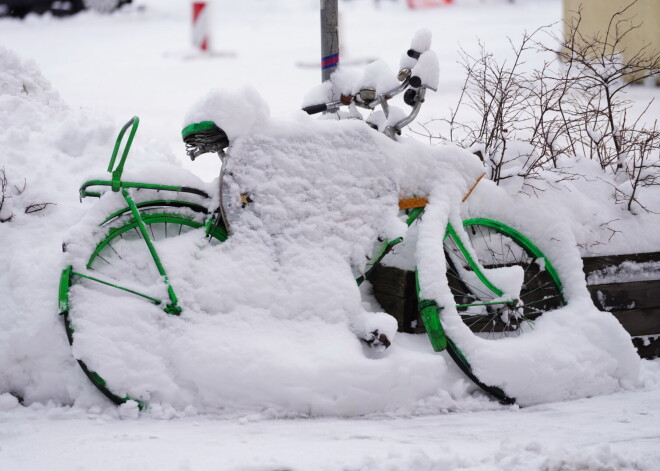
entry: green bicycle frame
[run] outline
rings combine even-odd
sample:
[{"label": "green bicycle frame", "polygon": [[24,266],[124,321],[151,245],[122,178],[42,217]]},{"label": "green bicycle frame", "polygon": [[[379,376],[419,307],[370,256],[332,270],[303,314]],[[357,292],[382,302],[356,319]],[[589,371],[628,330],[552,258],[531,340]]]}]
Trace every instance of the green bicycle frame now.
[{"label": "green bicycle frame", "polygon": [[[169,300],[163,310],[168,314],[181,315],[181,308],[178,304],[178,299],[163,264],[144,223],[141,213],[139,208],[154,202],[148,202],[139,204],[134,201],[130,194],[129,189],[150,189],[160,191],[183,191],[190,190],[194,193],[209,197],[205,193],[198,190],[178,186],[130,182],[123,182],[121,178],[128,155],[136,132],[139,125],[139,119],[136,115],[122,127],[116,140],[112,155],[107,170],[111,175],[111,180],[93,180],[83,183],[79,191],[81,199],[88,196],[101,197],[101,192],[87,190],[92,186],[109,186],[113,192],[120,192],[128,207],[107,217],[104,223],[130,210],[139,231],[149,251],[157,270],[167,289]],[[162,304],[160,300],[127,288],[87,275],[74,271],[69,267],[68,275],[81,277],[143,297],[157,304]],[[60,294],[60,306],[68,306],[68,294],[64,295],[61,289]],[[124,136],[130,127],[129,133],[118,163],[116,163]]]},{"label": "green bicycle frame", "polygon": [[[206,233],[224,242],[229,235],[228,229],[219,223],[221,216],[211,214],[205,205],[182,200],[158,199],[135,202],[130,190],[149,190],[190,193],[205,198],[211,198],[205,192],[191,187],[122,181],[122,175],[127,157],[139,123],[139,118],[135,117],[123,126],[117,138],[108,167],[111,180],[91,180],[84,183],[79,190],[80,198],[101,196],[103,192],[89,189],[98,186],[110,188],[113,192],[120,193],[127,206],[114,212],[103,220],[101,226],[121,216],[131,214],[131,220],[120,227],[111,228],[105,239],[99,243],[92,254],[90,261],[101,251],[112,237],[125,231],[136,229],[145,243],[167,290],[169,303],[148,295],[75,270],[70,266],[64,269],[60,278],[59,297],[60,314],[63,315],[70,343],[73,343],[73,329],[69,317],[69,291],[74,277],[82,278],[139,296],[157,305],[164,305],[163,311],[171,315],[180,315],[182,311],[179,301],[145,223],[167,222],[168,214],[141,214],[144,209],[162,206],[177,206],[207,215],[204,225],[199,220],[180,223],[198,228],[204,227]],[[434,301],[422,298],[416,271],[416,289],[419,313],[434,351],[438,352],[447,351],[467,376],[478,385],[504,403],[513,403],[512,399],[497,387],[484,385],[475,377],[465,356],[446,334],[441,321],[441,312],[445,309]],[[467,263],[469,268],[482,284],[498,300],[456,306],[460,307],[510,304],[514,307],[519,300],[503,300],[504,292],[489,280],[478,260],[474,258],[463,239],[451,224],[447,224],[443,240],[451,238]],[[523,235],[505,225],[486,219],[472,219],[463,222],[464,225],[475,224],[490,226],[516,238],[531,254],[545,260],[545,268],[561,290],[561,285],[555,269],[539,250]],[[369,262],[363,275],[355,279],[359,286],[378,264],[404,238],[400,237],[390,241],[381,240]],[[84,372],[101,391],[117,405],[132,399],[128,397],[121,397],[110,391],[103,378],[78,360]],[[425,207],[410,208],[406,222],[410,226],[423,214]],[[123,151],[118,159],[123,139],[128,131],[128,135]],[[140,409],[146,407],[141,401],[137,401]]]},{"label": "green bicycle frame", "polygon": [[[165,304],[164,311],[169,314],[176,315],[181,314],[181,308],[178,304],[179,301],[155,246],[149,233],[146,228],[141,210],[147,208],[165,205],[187,208],[197,213],[210,214],[205,205],[183,200],[171,199],[159,199],[137,202],[131,197],[129,189],[163,191],[191,194],[206,199],[210,199],[210,195],[201,190],[191,187],[138,182],[126,182],[121,179],[125,164],[136,132],[139,125],[139,119],[136,115],[124,125],[118,135],[107,170],[111,175],[111,180],[90,180],[83,183],[78,191],[81,200],[86,197],[100,197],[103,193],[90,187],[108,187],[114,192],[120,192],[127,205],[123,208],[112,213],[101,222],[101,226],[120,216],[130,213],[136,226],[147,247],[159,274],[165,283],[169,298],[169,302],[165,303],[161,300],[102,279],[75,271],[70,266],[63,271],[61,286],[67,286],[60,289],[60,311],[68,310],[68,287],[72,277],[80,277],[118,289],[145,298],[157,305]],[[204,225],[207,236],[213,231],[214,236],[224,241],[229,234],[222,226],[214,225],[214,217],[210,215]],[[122,141],[130,127],[128,136],[119,160]],[[98,246],[94,253],[98,253],[103,246]]]},{"label": "green bicycle frame", "polygon": [[[433,348],[437,352],[444,351],[451,342],[446,335],[440,319],[440,313],[444,308],[434,301],[425,299],[421,295],[418,282],[417,284],[418,310]],[[514,229],[492,220],[479,218],[462,221],[464,225],[481,224],[495,228],[516,238],[535,257],[544,259],[546,271],[561,289],[561,282],[555,269],[538,248],[526,237]],[[454,227],[448,222],[443,240],[448,237],[452,239],[467,262],[469,267],[486,289],[492,293],[494,298],[501,298],[505,293],[491,282],[485,274],[480,263],[474,259]],[[356,280],[359,285],[366,279],[375,267],[398,243],[402,242],[402,237],[389,241],[383,241],[375,251],[368,264],[364,274]],[[515,299],[507,300],[498,299],[497,301],[486,301],[479,303],[473,303],[469,305],[459,305],[455,307],[499,305],[506,304],[513,306],[519,301]],[[418,207],[411,210],[405,223],[409,226],[422,215],[425,207]],[[462,355],[458,349],[454,347],[458,354]]]}]

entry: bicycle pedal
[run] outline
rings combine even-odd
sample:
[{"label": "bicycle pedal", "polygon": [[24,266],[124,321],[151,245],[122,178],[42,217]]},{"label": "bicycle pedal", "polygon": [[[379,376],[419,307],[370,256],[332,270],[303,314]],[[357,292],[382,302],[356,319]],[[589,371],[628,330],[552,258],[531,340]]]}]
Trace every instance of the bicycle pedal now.
[{"label": "bicycle pedal", "polygon": [[360,338],[360,341],[367,346],[373,349],[382,351],[386,349],[392,344],[386,335],[381,333],[377,329],[376,331],[371,332],[367,338]]}]

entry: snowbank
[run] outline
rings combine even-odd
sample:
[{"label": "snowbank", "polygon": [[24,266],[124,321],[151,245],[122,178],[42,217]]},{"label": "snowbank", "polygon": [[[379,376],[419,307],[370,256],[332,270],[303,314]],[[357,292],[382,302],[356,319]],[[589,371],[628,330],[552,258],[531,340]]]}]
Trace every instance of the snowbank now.
[{"label": "snowbank", "polygon": [[[84,394],[95,394],[73,360],[57,311],[56,296],[62,262],[62,243],[68,230],[80,220],[88,209],[78,201],[77,187],[90,175],[101,176],[109,158],[118,124],[103,116],[84,110],[70,109],[59,97],[33,63],[23,61],[10,51],[0,47],[0,166],[7,179],[6,197],[0,215],[0,219],[12,219],[0,225],[0,282],[3,304],[0,314],[3,326],[0,332],[0,391],[13,393],[24,399],[26,403],[54,401],[58,403],[69,403]],[[145,156],[144,147],[135,151],[141,160],[166,160],[162,153],[152,150]],[[30,206],[34,212],[26,211]]]},{"label": "snowbank", "polygon": [[[266,108],[259,106],[258,127],[256,135],[238,135],[230,150],[226,199],[233,235],[226,243],[210,245],[192,231],[161,250],[164,262],[182,300],[183,316],[165,316],[159,308],[113,292],[88,293],[83,282],[72,289],[72,322],[76,331],[74,354],[103,376],[113,391],[148,401],[153,414],[208,412],[231,414],[259,413],[264,416],[357,415],[380,412],[412,414],[492,407],[441,354],[433,354],[424,336],[395,335],[393,319],[363,301],[350,266],[361,271],[377,237],[395,238],[406,231],[395,205],[399,197],[430,194],[431,204],[420,227],[420,243],[416,253],[426,297],[447,300],[440,237],[447,219],[459,216],[450,210],[481,173],[480,163],[472,154],[451,146],[431,148],[411,139],[396,143],[356,121],[317,121],[301,114],[284,121],[268,118]],[[90,245],[88,230],[115,204],[105,195],[99,205],[78,204],[76,188],[84,178],[105,167],[117,125],[84,111],[69,110],[32,66],[25,65],[5,49],[0,56],[10,72],[0,101],[2,160],[9,179],[27,179],[26,192],[11,199],[14,220],[2,225],[1,284],[6,305],[1,314],[4,327],[0,335],[0,392],[10,392],[30,403],[52,401],[90,409],[107,406],[107,400],[94,390],[73,360],[57,311],[56,294],[60,268]],[[455,312],[446,311],[444,321],[483,378],[510,389],[523,404],[609,393],[635,384],[639,365],[629,338],[609,314],[599,313],[587,302],[573,237],[549,212],[548,219],[525,217],[539,210],[532,202],[507,197],[503,191],[485,184],[470,206],[494,210],[506,221],[531,234],[552,259],[569,287],[569,307],[546,316],[536,335],[494,344],[467,335]],[[131,179],[179,182],[212,190],[217,183],[205,186],[189,173],[168,164],[168,159],[139,134],[128,165]],[[365,351],[355,336],[375,328],[389,334],[395,345],[378,358]],[[35,214],[22,214],[21,204],[34,201],[56,203]],[[561,240],[547,242],[548,221],[552,221],[553,234],[563,233]],[[253,202],[243,209],[239,195],[248,193]],[[68,259],[61,255],[61,241],[69,242]],[[135,272],[136,279],[150,275],[149,267]],[[137,411],[128,404],[119,411],[131,416]]]}]

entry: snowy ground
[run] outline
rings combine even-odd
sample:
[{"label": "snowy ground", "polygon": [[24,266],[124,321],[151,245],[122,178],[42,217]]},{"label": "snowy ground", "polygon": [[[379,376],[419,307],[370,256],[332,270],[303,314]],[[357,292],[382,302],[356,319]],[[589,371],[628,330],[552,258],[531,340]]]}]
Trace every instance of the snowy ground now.
[{"label": "snowy ground", "polygon": [[455,411],[438,415],[406,418],[370,417],[355,419],[315,419],[263,420],[255,416],[233,420],[218,420],[208,416],[192,417],[170,420],[119,420],[107,416],[63,409],[37,408],[0,414],[0,461],[3,470],[156,470],[356,470],[424,470],[431,471],[476,470],[501,471],[657,470],[660,451],[660,364],[647,362],[645,374],[649,386],[638,391],[561,403],[552,403],[522,409],[510,408],[478,412]]},{"label": "snowy ground", "polygon": [[[319,81],[318,69],[298,66],[318,62],[318,1],[216,1],[214,16],[214,42],[216,51],[233,53],[231,57],[196,58],[189,50],[188,2],[148,0],[106,17],[87,13],[67,19],[29,17],[24,21],[0,19],[0,43],[25,59],[33,59],[65,103],[74,110],[56,115],[55,99],[49,93],[38,98],[53,109],[35,114],[33,133],[18,128],[3,138],[5,156],[39,152],[45,160],[15,166],[19,170],[38,165],[30,177],[44,185],[32,194],[42,198],[64,190],[49,220],[53,230],[36,251],[31,237],[10,236],[14,246],[4,248],[3,259],[15,262],[1,280],[7,285],[8,309],[16,316],[8,319],[2,364],[12,363],[8,379],[0,375],[1,384],[22,384],[32,395],[30,408],[17,407],[14,398],[0,390],[0,470],[49,469],[241,469],[254,470],[289,469],[494,469],[498,470],[657,469],[660,456],[660,360],[642,362],[639,388],[570,402],[544,404],[520,409],[503,408],[475,392],[442,357],[429,365],[447,369],[440,377],[448,382],[441,397],[425,408],[351,418],[281,418],[281,412],[243,413],[233,411],[220,417],[156,408],[134,420],[135,410],[109,407],[88,384],[72,361],[53,307],[54,276],[38,275],[36,286],[28,290],[33,265],[54,272],[59,264],[58,248],[66,228],[76,222],[84,210],[76,205],[75,185],[104,161],[117,127],[136,113],[142,118],[136,160],[144,157],[148,142],[162,160],[184,157],[179,131],[189,105],[212,88],[252,83],[267,100],[273,116],[288,116],[298,108],[306,91]],[[508,37],[560,20],[561,4],[555,0],[509,2],[465,0],[453,7],[410,13],[401,2],[385,2],[374,12],[369,1],[342,2],[345,61],[380,57],[394,67],[415,30],[431,27],[441,64],[441,91],[431,96],[420,120],[435,118],[455,102],[463,77],[456,63],[458,43],[471,47],[479,35],[493,50],[505,52]],[[208,157],[189,167],[206,181],[215,177],[219,166]],[[18,216],[12,227],[38,233],[38,220]],[[39,404],[51,398],[78,397],[74,408]],[[645,100],[659,92],[644,90],[632,92]],[[12,116],[0,117],[6,129],[11,129]],[[639,245],[658,246],[657,240],[639,240]],[[30,253],[25,259],[10,256],[12,251]],[[366,390],[379,390],[378,379]],[[53,123],[53,130],[44,125],[44,118]]]}]

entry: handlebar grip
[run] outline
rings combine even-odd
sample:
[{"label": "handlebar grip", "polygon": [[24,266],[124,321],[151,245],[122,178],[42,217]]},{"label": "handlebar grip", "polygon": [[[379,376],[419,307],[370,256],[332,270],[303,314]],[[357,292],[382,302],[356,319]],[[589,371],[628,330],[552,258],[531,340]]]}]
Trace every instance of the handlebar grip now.
[{"label": "handlebar grip", "polygon": [[403,98],[405,103],[410,106],[414,106],[415,104],[415,100],[417,96],[417,91],[413,89],[408,89],[404,94]]},{"label": "handlebar grip", "polygon": [[328,108],[326,104],[318,104],[316,105],[312,105],[302,108],[302,110],[311,115],[314,114],[321,112],[327,111],[327,107]]},{"label": "handlebar grip", "polygon": [[422,53],[417,51],[413,49],[409,49],[407,52],[408,57],[410,57],[414,59],[419,59]]},{"label": "handlebar grip", "polygon": [[409,83],[411,87],[418,88],[422,85],[422,81],[420,77],[418,76],[414,76],[410,78]]}]

